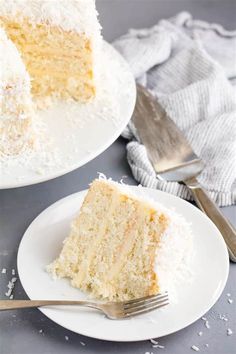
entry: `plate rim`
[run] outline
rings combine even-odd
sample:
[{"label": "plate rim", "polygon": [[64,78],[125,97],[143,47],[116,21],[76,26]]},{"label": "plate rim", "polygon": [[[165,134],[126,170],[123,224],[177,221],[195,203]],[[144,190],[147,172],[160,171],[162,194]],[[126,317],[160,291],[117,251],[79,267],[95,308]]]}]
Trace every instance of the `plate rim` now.
[{"label": "plate rim", "polygon": [[[47,309],[43,308],[38,308],[38,310],[44,314],[48,318],[55,323],[75,333],[91,338],[112,342],[137,342],[149,340],[152,338],[160,338],[177,332],[191,325],[195,322],[211,309],[220,298],[225,287],[228,279],[230,262],[229,259],[227,247],[224,241],[223,237],[220,232],[210,218],[194,205],[183,199],[179,197],[169,193],[163,191],[152,189],[153,188],[142,187],[144,190],[148,190],[158,194],[161,194],[176,199],[180,202],[188,206],[201,217],[202,217],[214,228],[218,238],[224,250],[226,263],[225,273],[225,277],[217,296],[208,306],[206,306],[189,322],[184,326],[180,325],[180,326],[159,336],[144,336],[140,338],[136,339],[128,338],[119,339],[115,338],[110,338],[103,336],[90,335],[85,331],[83,329],[78,331],[68,325],[61,324],[50,317],[47,313]],[[72,199],[77,196],[85,195],[88,190],[89,189],[85,189],[71,194],[58,200],[50,205],[37,215],[32,221],[25,231],[20,242],[17,254],[17,268],[20,281],[23,288],[30,300],[30,296],[24,286],[24,280],[22,283],[21,273],[20,256],[21,250],[25,241],[25,237],[29,231],[33,223],[37,221],[43,214],[48,212],[48,210],[52,209],[56,206],[62,204],[66,200]],[[140,188],[139,186],[128,186],[134,188]]]},{"label": "plate rim", "polygon": [[25,187],[35,185],[49,181],[63,176],[85,165],[94,159],[99,156],[113,144],[118,138],[127,125],[132,116],[135,107],[137,94],[136,88],[136,84],[135,79],[132,73],[128,63],[125,59],[117,50],[114,46],[103,39],[103,44],[113,51],[122,64],[125,65],[130,75],[133,96],[132,105],[130,103],[130,112],[131,112],[123,122],[106,141],[101,147],[91,154],[90,154],[79,162],[80,163],[73,164],[68,168],[61,169],[59,173],[51,173],[46,176],[38,176],[37,180],[29,182],[20,181],[13,183],[1,185],[0,182],[0,190],[10,189],[17,188]]}]

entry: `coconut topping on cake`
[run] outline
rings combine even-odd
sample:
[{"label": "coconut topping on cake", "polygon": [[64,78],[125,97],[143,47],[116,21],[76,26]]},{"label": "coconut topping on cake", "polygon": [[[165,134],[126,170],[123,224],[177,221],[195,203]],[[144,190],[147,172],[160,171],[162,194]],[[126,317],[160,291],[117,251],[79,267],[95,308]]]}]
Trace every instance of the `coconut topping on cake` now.
[{"label": "coconut topping on cake", "polygon": [[8,16],[17,18],[18,21],[27,17],[32,24],[48,23],[48,24],[61,27],[64,31],[75,31],[81,33],[83,33],[88,36],[93,36],[98,34],[100,27],[96,17],[97,13],[95,7],[95,0],[19,0],[0,0],[0,16]]},{"label": "coconut topping on cake", "polygon": [[0,27],[0,109],[0,155],[13,155],[17,154],[27,147],[32,146],[34,139],[33,128],[32,124],[33,120],[33,105],[30,92],[30,79],[20,56],[20,55],[12,41],[8,38],[5,32]]},{"label": "coconut topping on cake", "polygon": [[10,119],[15,118],[16,114],[18,119],[23,119],[27,118],[26,110],[22,108],[23,104],[25,108],[27,105],[31,112],[32,103],[30,93],[30,79],[19,53],[12,41],[8,38],[5,32],[0,27],[0,68],[1,66],[0,75],[0,119]]}]

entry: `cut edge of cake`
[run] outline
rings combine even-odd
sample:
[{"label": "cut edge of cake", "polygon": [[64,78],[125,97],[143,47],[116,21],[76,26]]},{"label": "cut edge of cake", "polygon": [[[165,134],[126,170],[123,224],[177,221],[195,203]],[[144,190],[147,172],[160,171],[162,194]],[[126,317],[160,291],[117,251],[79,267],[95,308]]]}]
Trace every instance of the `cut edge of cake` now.
[{"label": "cut edge of cake", "polygon": [[[72,223],[70,235],[66,238],[60,255],[47,269],[54,277],[71,279],[71,285],[85,292],[96,298],[111,301],[120,301],[155,294],[161,291],[171,290],[174,295],[174,284],[176,276],[176,271],[173,267],[180,268],[185,256],[191,254],[192,236],[190,227],[183,218],[148,198],[136,194],[126,186],[104,179],[98,179],[93,182],[85,198],[79,214]],[[180,273],[188,273],[187,265]]]}]

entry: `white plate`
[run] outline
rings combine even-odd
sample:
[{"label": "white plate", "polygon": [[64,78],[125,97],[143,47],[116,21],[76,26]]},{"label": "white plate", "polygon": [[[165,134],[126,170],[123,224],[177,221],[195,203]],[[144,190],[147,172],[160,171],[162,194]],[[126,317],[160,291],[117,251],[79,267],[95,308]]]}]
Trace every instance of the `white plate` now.
[{"label": "white plate", "polygon": [[[215,303],[223,291],[227,279],[229,267],[228,253],[221,234],[210,220],[194,206],[181,199],[166,193],[149,189],[144,189],[149,196],[168,207],[173,207],[191,223],[194,235],[194,242],[195,256],[193,264],[194,282],[181,287],[178,291],[179,302],[145,315],[126,320],[115,321],[109,320],[98,312],[92,310],[67,308],[42,308],[41,311],[52,320],[68,329],[86,336],[105,340],[120,341],[137,341],[164,336],[179,330],[189,325],[205,314]],[[18,257],[18,270],[21,282],[30,299],[83,299],[87,297],[78,290],[71,287],[66,279],[52,280],[45,270],[45,266],[57,257],[60,251],[63,239],[68,235],[70,222],[78,211],[85,195],[86,190],[69,196],[52,205],[38,216],[32,223],[24,235],[19,248]]]},{"label": "white plate", "polygon": [[127,124],[133,112],[136,98],[136,90],[134,78],[127,64],[117,51],[110,45],[104,41],[101,62],[102,62],[98,88],[97,97],[91,102],[86,104],[62,102],[55,104],[50,108],[43,111],[38,111],[37,124],[37,136],[38,142],[36,151],[32,153],[26,152],[20,156],[13,158],[0,158],[0,189],[20,187],[37,183],[49,180],[67,173],[85,164],[100,154],[114,142],[118,137]]}]

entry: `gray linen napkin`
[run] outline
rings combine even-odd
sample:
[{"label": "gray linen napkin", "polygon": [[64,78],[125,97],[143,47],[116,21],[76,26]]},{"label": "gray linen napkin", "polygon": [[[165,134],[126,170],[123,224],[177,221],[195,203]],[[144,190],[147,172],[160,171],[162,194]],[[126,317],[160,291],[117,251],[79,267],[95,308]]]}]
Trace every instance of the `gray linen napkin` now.
[{"label": "gray linen napkin", "polygon": [[[209,192],[212,198],[221,206],[236,204],[236,78],[236,31],[226,31],[219,25],[193,20],[189,13],[184,12],[168,20],[162,20],[155,26],[149,29],[137,30],[132,30],[114,42],[114,46],[127,60],[136,79],[150,90],[157,98],[170,117],[180,128],[196,153],[204,160],[206,167],[199,177],[199,181]],[[159,189],[179,196],[186,199],[191,199],[191,195],[185,186],[174,182],[166,182],[157,179],[155,172],[147,157],[145,148],[135,137],[135,129],[130,122],[122,135],[131,141],[127,144],[127,157],[135,179],[144,186]]]}]

